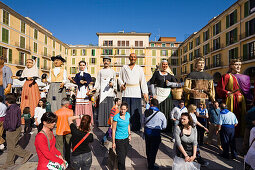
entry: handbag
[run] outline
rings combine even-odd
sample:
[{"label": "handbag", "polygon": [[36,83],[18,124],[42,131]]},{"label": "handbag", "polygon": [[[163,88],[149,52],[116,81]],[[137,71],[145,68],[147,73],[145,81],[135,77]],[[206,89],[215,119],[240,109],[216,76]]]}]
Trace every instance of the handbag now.
[{"label": "handbag", "polygon": [[89,133],[87,133],[76,145],[72,150],[73,153],[81,143],[91,134]]},{"label": "handbag", "polygon": [[118,167],[117,156],[116,152],[113,152],[115,151],[111,148],[109,149],[108,162],[108,166],[109,170],[116,170]]},{"label": "handbag", "polygon": [[[47,165],[48,170],[64,170],[65,168],[60,165],[59,163],[55,162],[53,162],[49,160],[49,163]],[[49,151],[50,149],[50,142],[46,134],[42,129],[41,132],[45,135],[47,139],[48,145]],[[68,167],[68,165],[67,161],[63,162],[66,164],[66,169]]]},{"label": "handbag", "polygon": [[195,162],[184,162],[186,161],[182,158],[175,156],[174,159],[173,163],[172,170],[200,170],[200,164],[199,164]]}]

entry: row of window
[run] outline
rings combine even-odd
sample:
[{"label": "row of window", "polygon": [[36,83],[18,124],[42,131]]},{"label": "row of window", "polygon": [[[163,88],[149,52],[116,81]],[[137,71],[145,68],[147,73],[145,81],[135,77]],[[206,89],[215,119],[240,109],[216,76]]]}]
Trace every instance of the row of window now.
[{"label": "row of window", "polygon": [[[244,6],[244,16],[246,17],[252,13],[255,12],[255,0],[250,0],[246,2]],[[237,23],[237,9],[230,14],[226,16],[226,29],[233,25]],[[254,34],[255,25],[253,20],[246,22],[246,27],[245,25],[246,31],[246,37]],[[189,50],[192,50],[194,47],[193,42],[196,46],[200,45],[201,41],[200,40],[200,36],[199,36],[195,39],[194,43],[193,41],[189,42],[183,49],[184,54],[185,53]],[[237,41],[237,30],[232,30],[232,32],[229,32],[227,36],[227,41],[226,45],[232,44],[232,43]],[[213,37],[221,32],[221,21],[220,21],[214,25],[212,29],[213,33],[212,31]],[[203,32],[203,42],[204,42],[210,39],[210,29],[209,29]],[[182,54],[182,49],[181,51],[181,56]]]},{"label": "row of window", "polygon": [[[161,43],[161,45],[157,44],[156,47],[166,47],[166,43]],[[175,47],[174,43],[169,43],[169,47]],[[155,47],[155,43],[151,43],[150,45],[151,47]]]},{"label": "row of window", "polygon": [[[123,41],[118,40],[120,41],[117,41],[117,46],[129,47],[129,41],[121,40]],[[113,46],[113,40],[104,40],[103,42],[103,46]],[[135,47],[140,47],[138,46],[142,47],[143,45],[143,41],[135,41]]]}]

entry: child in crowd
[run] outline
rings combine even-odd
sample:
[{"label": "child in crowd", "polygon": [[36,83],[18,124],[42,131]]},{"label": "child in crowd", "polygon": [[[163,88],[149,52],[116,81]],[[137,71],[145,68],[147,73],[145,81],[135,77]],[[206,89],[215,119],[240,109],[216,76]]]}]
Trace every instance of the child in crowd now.
[{"label": "child in crowd", "polygon": [[31,119],[30,108],[29,107],[25,107],[23,111],[23,113],[21,117],[23,117],[25,121],[25,125],[24,132],[25,133],[27,134],[31,132]]},{"label": "child in crowd", "polygon": [[108,125],[110,126],[108,130],[101,141],[102,145],[104,145],[105,141],[106,143],[107,138],[112,138],[112,126],[113,118],[118,112],[119,114],[119,107],[121,104],[121,100],[119,98],[115,98],[114,103],[115,101],[115,104],[112,108],[110,112],[110,115],[108,121]]}]

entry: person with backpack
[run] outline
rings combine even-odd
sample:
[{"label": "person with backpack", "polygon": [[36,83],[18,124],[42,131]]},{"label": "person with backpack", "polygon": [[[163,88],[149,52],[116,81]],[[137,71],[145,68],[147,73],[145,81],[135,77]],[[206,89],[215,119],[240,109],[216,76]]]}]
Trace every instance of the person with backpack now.
[{"label": "person with backpack", "polygon": [[159,148],[159,146],[161,142],[161,130],[166,128],[167,124],[167,121],[165,116],[164,113],[160,112],[158,108],[159,104],[158,100],[153,98],[150,103],[150,108],[144,112],[144,123],[145,121],[144,128],[145,141],[146,147],[146,151],[148,167],[149,170],[156,169],[158,168],[154,165],[155,163],[156,155]]}]

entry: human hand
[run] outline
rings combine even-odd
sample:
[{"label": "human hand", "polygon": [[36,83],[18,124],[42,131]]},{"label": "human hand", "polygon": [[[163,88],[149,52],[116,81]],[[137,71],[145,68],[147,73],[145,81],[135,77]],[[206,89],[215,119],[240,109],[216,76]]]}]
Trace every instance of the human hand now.
[{"label": "human hand", "polygon": [[61,165],[63,167],[65,168],[63,169],[66,169],[66,165],[65,160],[64,161]]},{"label": "human hand", "polygon": [[128,140],[129,138],[129,142],[131,142],[131,135],[129,135]]},{"label": "human hand", "polygon": [[116,148],[116,144],[114,143],[112,143],[112,148],[115,149]]},{"label": "human hand", "polygon": [[185,156],[185,162],[189,162],[190,158],[189,156]]},{"label": "human hand", "polygon": [[216,135],[218,135],[219,131],[218,129],[216,132]]},{"label": "human hand", "polygon": [[11,87],[7,87],[4,91],[4,95],[6,95],[10,93],[11,91]]},{"label": "human hand", "polygon": [[121,89],[122,91],[126,90],[126,86],[125,85],[121,85]]},{"label": "human hand", "polygon": [[197,156],[192,155],[194,156],[189,157],[188,163],[189,162],[193,162],[196,157]]},{"label": "human hand", "polygon": [[144,93],[146,94],[143,94],[145,100],[148,104],[149,99],[148,94]]},{"label": "human hand", "polygon": [[208,134],[209,130],[205,127],[204,128],[204,129]]},{"label": "human hand", "polygon": [[61,83],[60,86],[60,88],[63,88],[64,87],[64,83]]}]

